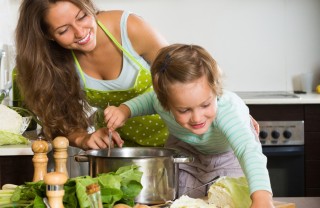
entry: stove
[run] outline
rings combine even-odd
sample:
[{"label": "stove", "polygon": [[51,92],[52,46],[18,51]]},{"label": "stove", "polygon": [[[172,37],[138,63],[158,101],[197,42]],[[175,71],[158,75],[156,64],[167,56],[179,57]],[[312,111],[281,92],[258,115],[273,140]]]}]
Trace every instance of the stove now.
[{"label": "stove", "polygon": [[283,146],[298,145],[303,145],[304,143],[304,121],[258,121],[260,127],[259,138],[262,145],[263,146],[275,146],[279,145]]}]

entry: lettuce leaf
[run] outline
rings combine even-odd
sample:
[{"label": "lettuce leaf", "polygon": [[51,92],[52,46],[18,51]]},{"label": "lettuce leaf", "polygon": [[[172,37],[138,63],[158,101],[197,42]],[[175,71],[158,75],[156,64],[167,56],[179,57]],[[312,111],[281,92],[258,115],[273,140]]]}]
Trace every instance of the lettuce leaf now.
[{"label": "lettuce leaf", "polygon": [[28,139],[23,136],[19,134],[13,133],[6,131],[0,130],[0,146],[5,145],[22,144],[27,144],[29,143]]},{"label": "lettuce leaf", "polygon": [[208,202],[214,204],[219,207],[229,206],[231,208],[241,208],[250,207],[252,201],[251,201],[249,189],[247,181],[245,177],[229,177],[226,176],[219,178],[214,184],[210,186],[208,193]]},{"label": "lettuce leaf", "polygon": [[[112,208],[114,204],[124,202],[129,205],[133,206],[135,197],[139,194],[142,189],[142,186],[140,182],[142,176],[142,172],[138,170],[138,166],[133,165],[131,166],[127,166],[120,168],[117,172],[103,173],[94,178],[87,176],[81,176],[69,179],[64,185],[65,193],[63,199],[64,208],[86,208],[90,207],[90,204],[88,196],[86,192],[86,187],[93,183],[98,183],[100,187],[101,196],[104,208]],[[43,208],[44,204],[42,198],[46,196],[46,186],[42,180],[38,182],[27,182],[23,185],[17,186],[11,198],[12,203],[18,203],[24,201],[28,201],[31,207],[36,207]]]}]

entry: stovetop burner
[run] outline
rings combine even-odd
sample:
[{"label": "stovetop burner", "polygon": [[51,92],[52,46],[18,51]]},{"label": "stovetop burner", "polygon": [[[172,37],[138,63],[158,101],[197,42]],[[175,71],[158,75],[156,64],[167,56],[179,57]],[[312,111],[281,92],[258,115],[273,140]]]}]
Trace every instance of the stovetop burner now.
[{"label": "stovetop burner", "polygon": [[239,92],[234,92],[243,99],[298,99],[301,98],[297,95],[296,94],[284,91],[249,91],[251,92],[237,91]]}]

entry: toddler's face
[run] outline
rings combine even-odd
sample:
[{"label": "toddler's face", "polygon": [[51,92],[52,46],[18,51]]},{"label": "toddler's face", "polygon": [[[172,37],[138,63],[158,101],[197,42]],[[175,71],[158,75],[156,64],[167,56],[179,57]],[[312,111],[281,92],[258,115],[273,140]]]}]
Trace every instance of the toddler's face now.
[{"label": "toddler's face", "polygon": [[207,81],[205,77],[203,77],[190,83],[176,83],[170,86],[168,90],[170,91],[169,97],[169,107],[171,112],[175,118],[176,122],[193,133],[199,135],[200,135],[206,132],[215,118],[217,110],[217,98],[214,94]]}]

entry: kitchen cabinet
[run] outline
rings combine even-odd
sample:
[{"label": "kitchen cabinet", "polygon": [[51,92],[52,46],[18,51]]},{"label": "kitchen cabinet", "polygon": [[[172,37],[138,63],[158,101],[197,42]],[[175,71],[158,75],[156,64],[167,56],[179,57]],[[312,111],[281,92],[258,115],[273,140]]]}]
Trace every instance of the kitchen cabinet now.
[{"label": "kitchen cabinet", "polygon": [[305,145],[306,153],[305,151],[306,173],[306,196],[320,196],[320,182],[319,178],[320,174],[320,105],[305,105]]},{"label": "kitchen cabinet", "polygon": [[19,185],[23,184],[23,183],[28,181],[28,182],[32,181],[33,177],[34,167],[33,168],[32,157],[34,156],[0,156],[0,185],[2,188],[2,185],[9,183]]},{"label": "kitchen cabinet", "polygon": [[320,182],[319,178],[320,172],[320,104],[248,104],[249,109],[252,116],[258,121],[285,121],[304,120],[305,156],[304,158],[305,162],[304,166],[305,172],[305,196],[312,197],[316,196],[320,196]]}]

